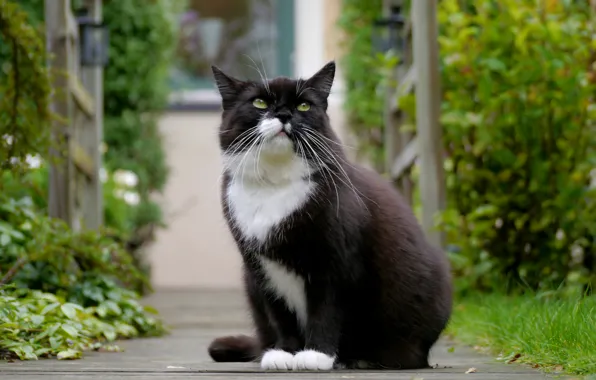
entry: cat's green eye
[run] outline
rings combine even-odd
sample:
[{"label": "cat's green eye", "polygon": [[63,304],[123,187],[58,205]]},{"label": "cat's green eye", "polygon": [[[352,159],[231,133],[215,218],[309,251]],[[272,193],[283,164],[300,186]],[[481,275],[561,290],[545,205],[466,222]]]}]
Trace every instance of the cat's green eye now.
[{"label": "cat's green eye", "polygon": [[264,100],[258,98],[253,101],[253,106],[260,109],[266,109],[268,105],[267,104]]},{"label": "cat's green eye", "polygon": [[303,112],[308,111],[310,108],[310,104],[309,104],[305,102],[303,103],[302,103],[297,106],[297,110]]}]

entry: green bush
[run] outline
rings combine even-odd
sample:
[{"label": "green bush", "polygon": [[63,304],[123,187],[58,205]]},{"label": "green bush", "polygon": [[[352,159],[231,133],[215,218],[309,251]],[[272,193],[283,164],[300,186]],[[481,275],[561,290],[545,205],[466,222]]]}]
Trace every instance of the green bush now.
[{"label": "green bush", "polygon": [[108,147],[106,154],[106,163],[110,169],[127,169],[137,174],[140,180],[139,189],[142,200],[141,210],[154,210],[158,212],[143,212],[135,215],[134,220],[139,228],[149,223],[161,223],[161,215],[158,208],[151,206],[150,196],[153,192],[162,190],[167,178],[167,170],[161,138],[158,129],[157,121],[159,114],[166,106],[168,97],[167,78],[169,66],[173,57],[176,38],[176,24],[173,3],[178,6],[184,2],[161,0],[147,2],[143,0],[131,0],[106,4],[104,11],[104,20],[110,28],[110,63],[105,72],[105,140]]},{"label": "green bush", "polygon": [[373,39],[373,21],[382,16],[382,0],[342,0],[342,12],[337,23],[344,33],[343,46],[347,53],[341,60],[346,90],[345,109],[351,130],[358,136],[361,151],[377,163],[383,162],[383,107],[384,103],[383,94],[379,89],[383,79],[380,55],[374,54]]},{"label": "green bush", "polygon": [[[491,290],[502,286],[504,278],[512,288],[551,289],[564,283],[570,292],[581,291],[596,280],[596,253],[593,246],[596,229],[593,190],[596,163],[594,134],[596,70],[594,64],[594,22],[590,20],[589,4],[582,2],[493,1],[445,0],[439,2],[440,50],[443,95],[442,114],[448,187],[448,209],[438,220],[441,228],[447,231],[453,265],[459,289]],[[372,23],[381,13],[381,1],[344,0],[340,25],[346,34],[346,56],[342,61],[347,87],[346,108],[354,131],[375,162],[382,158],[382,84],[388,58],[372,55]],[[398,101],[413,122],[415,96],[409,95]]]},{"label": "green bush", "polygon": [[[124,207],[120,201],[114,202],[111,189],[105,188],[106,225],[123,230],[129,237],[128,246],[135,251],[153,237],[154,227],[162,225],[162,214],[160,206],[150,199],[152,194],[163,190],[168,172],[163,146],[157,123],[161,111],[166,107],[168,99],[167,77],[177,38],[177,14],[183,10],[188,0],[156,0],[152,1],[130,0],[105,2],[103,8],[103,18],[110,31],[109,63],[104,72],[104,138],[107,148],[104,158],[104,164],[109,173],[124,170],[131,171],[137,175],[139,180],[135,190],[140,196],[140,203],[134,207]],[[20,86],[26,97],[30,93],[41,94],[35,100],[40,104],[37,108],[47,110],[38,102],[47,101],[49,84],[43,75],[29,69],[26,53],[40,50],[32,67],[46,68],[37,64],[45,61],[42,44],[34,41],[21,47],[22,55],[19,80],[28,86]],[[2,7],[15,7],[15,3],[25,11],[32,26],[25,22],[25,13],[20,12],[17,19],[9,13],[3,12],[14,20],[10,25],[23,24],[22,29],[31,34],[35,28],[42,29],[44,7],[43,0],[16,0],[12,3],[2,3]],[[12,96],[3,86],[2,75],[0,71],[0,93],[9,94],[0,98],[0,107],[7,112],[0,112],[0,136],[7,134]],[[32,151],[45,155],[48,144],[41,144],[36,141],[49,135],[41,130],[31,130],[27,139],[18,139],[19,144],[27,143],[29,148],[22,150],[28,152],[30,147],[40,148]],[[12,62],[11,48],[0,39],[0,66],[4,62]],[[0,138],[0,162],[8,162],[4,155],[6,141]],[[18,159],[13,159],[13,163],[19,164],[25,161],[25,152]],[[33,103],[23,100],[19,107],[34,107]],[[20,118],[21,122],[36,125],[36,120]],[[73,1],[73,9],[80,5],[80,1]],[[42,93],[37,90],[45,86],[46,92]],[[47,115],[39,113],[40,117],[47,119]],[[39,115],[33,111],[30,115]]]},{"label": "green bush", "polygon": [[45,63],[46,55],[43,40],[35,28],[30,25],[27,13],[14,3],[2,1],[0,5],[0,177],[7,171],[21,171],[26,167],[25,162],[28,154],[42,152],[49,147],[49,123],[51,116],[49,108],[50,80]]},{"label": "green bush", "polygon": [[157,335],[165,333],[162,323],[150,315],[155,310],[139,305],[137,292],[126,289],[149,285],[147,277],[138,270],[131,255],[109,236],[109,232],[94,232],[74,233],[62,221],[46,217],[36,209],[31,198],[27,197],[17,200],[1,195],[0,200],[0,314],[0,350],[6,350],[22,359],[33,359],[42,355],[56,355],[60,358],[79,358],[85,349],[101,348],[103,342],[111,342],[118,338]]},{"label": "green bush", "polygon": [[[134,184],[136,176],[132,172],[120,170],[113,172],[105,170],[101,172],[104,197],[104,223],[107,228],[118,231],[122,237],[130,238],[136,226],[131,216],[143,212],[139,204],[138,185]],[[37,208],[43,212],[47,212],[48,176],[48,166],[46,162],[36,156],[27,156],[36,158],[35,165],[16,175],[6,171],[0,179],[0,184],[4,195],[13,199],[20,199],[24,197],[30,197]]]},{"label": "green bush", "polygon": [[571,289],[581,290],[596,280],[596,253],[593,246],[596,233],[596,206],[592,181],[596,165],[595,138],[596,105],[593,101],[596,88],[594,45],[595,27],[586,2],[536,2],[531,0],[473,1],[443,0],[439,4],[440,40],[444,99],[442,111],[445,145],[449,158],[447,162],[449,209],[442,215],[441,224],[459,250],[451,256],[461,289],[493,289],[501,286],[504,277],[512,288],[551,289],[564,283]]},{"label": "green bush", "polygon": [[[165,330],[160,321],[149,315],[155,311],[138,304],[139,295],[133,289],[149,289],[148,277],[141,271],[134,257],[119,243],[122,233],[132,229],[124,215],[135,210],[135,193],[137,186],[134,174],[120,170],[105,175],[106,202],[111,213],[107,213],[106,221],[119,230],[73,232],[63,221],[47,217],[47,168],[42,156],[50,146],[49,123],[52,116],[48,108],[49,79],[41,35],[28,23],[27,16],[16,3],[4,1],[0,3],[0,35],[11,47],[0,51],[0,66],[4,70],[0,76],[0,214],[0,357],[31,359],[55,355],[60,359],[77,359],[85,349],[115,349],[102,344],[120,338],[163,334]],[[34,11],[40,11],[33,6],[40,2],[24,2]]]}]

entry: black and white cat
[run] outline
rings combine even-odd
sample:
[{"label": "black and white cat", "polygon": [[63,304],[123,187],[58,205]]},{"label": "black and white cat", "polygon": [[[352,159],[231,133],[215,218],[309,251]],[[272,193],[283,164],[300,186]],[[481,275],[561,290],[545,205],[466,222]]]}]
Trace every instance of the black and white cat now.
[{"label": "black and white cat", "polygon": [[243,258],[245,286],[256,330],[256,337],[230,336],[215,339],[209,347],[210,357],[219,362],[260,360],[261,368],[269,370],[329,370],[337,367],[410,369],[428,367],[428,353],[449,321],[452,305],[450,267],[443,252],[428,243],[411,210],[392,185],[373,172],[348,162],[339,140],[331,128],[327,113],[328,99],[335,73],[335,62],[330,62],[308,80],[283,78],[260,82],[237,80],[212,67],[222,100],[223,113],[219,136],[224,165],[222,204],[225,217]]}]

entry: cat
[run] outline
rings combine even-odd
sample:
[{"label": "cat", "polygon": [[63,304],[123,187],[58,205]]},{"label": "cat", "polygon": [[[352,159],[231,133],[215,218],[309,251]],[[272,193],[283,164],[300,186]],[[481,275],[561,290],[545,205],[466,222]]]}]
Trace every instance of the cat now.
[{"label": "cat", "polygon": [[238,362],[259,361],[263,370],[329,370],[340,368],[412,369],[427,368],[429,351],[448,323],[452,307],[452,289],[450,267],[445,254],[428,242],[411,209],[389,182],[376,173],[348,161],[340,141],[332,129],[327,112],[329,96],[335,76],[335,62],[331,61],[309,79],[276,78],[260,82],[233,78],[213,65],[212,70],[222,101],[223,111],[219,139],[224,167],[221,194],[223,213],[243,259],[244,285],[256,331],[255,336],[228,336],[215,339],[207,350],[216,362]]}]

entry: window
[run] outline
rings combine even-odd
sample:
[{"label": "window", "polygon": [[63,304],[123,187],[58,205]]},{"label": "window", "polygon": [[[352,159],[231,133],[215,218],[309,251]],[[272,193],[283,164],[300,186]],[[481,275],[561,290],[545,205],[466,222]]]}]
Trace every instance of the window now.
[{"label": "window", "polygon": [[205,93],[211,93],[212,100],[214,87],[211,71],[212,63],[227,73],[240,78],[260,79],[257,68],[269,77],[281,75],[291,75],[291,57],[294,45],[293,36],[293,0],[190,0],[188,8],[179,16],[180,34],[176,50],[175,63],[170,73],[170,85],[173,103],[200,103],[206,100]]}]

